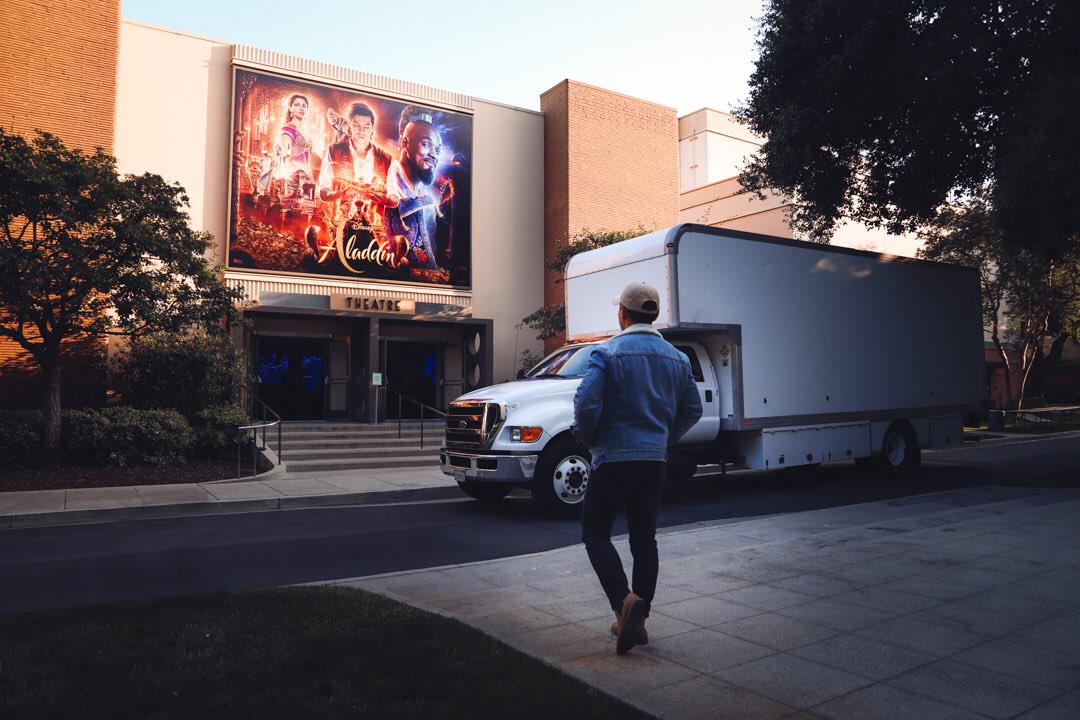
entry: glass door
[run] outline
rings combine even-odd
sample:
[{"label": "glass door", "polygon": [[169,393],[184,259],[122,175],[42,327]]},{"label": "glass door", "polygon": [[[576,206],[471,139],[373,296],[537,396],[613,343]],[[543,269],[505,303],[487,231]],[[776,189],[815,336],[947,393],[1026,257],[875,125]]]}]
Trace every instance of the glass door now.
[{"label": "glass door", "polygon": [[326,340],[310,338],[258,336],[255,361],[257,396],[285,420],[325,420],[325,384],[328,349]]}]

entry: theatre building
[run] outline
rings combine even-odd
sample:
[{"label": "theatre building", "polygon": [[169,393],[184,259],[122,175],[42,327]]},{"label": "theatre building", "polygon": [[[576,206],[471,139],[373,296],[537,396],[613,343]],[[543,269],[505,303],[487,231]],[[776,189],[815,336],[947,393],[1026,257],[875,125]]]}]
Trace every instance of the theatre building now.
[{"label": "theatre building", "polygon": [[[543,352],[533,330],[518,327],[524,316],[562,300],[562,285],[544,263],[576,231],[660,227],[678,222],[678,121],[673,109],[565,79],[541,95],[540,113],[405,80],[123,20],[118,0],[18,2],[0,22],[11,57],[0,79],[8,129],[26,133],[42,127],[76,148],[103,147],[117,157],[121,172],[157,174],[187,189],[192,227],[212,234],[226,283],[246,293],[235,341],[247,351],[251,390],[287,420],[375,419],[377,401],[384,417],[397,417],[399,396],[440,409],[465,391],[513,378],[524,351]],[[37,405],[37,383],[16,346],[0,342],[0,394],[6,407]],[[91,404],[104,394],[104,376],[72,360],[68,365],[68,384],[84,390],[75,402]],[[93,342],[81,354],[105,353],[105,344]],[[417,405],[404,401],[403,415],[414,416]]]}]

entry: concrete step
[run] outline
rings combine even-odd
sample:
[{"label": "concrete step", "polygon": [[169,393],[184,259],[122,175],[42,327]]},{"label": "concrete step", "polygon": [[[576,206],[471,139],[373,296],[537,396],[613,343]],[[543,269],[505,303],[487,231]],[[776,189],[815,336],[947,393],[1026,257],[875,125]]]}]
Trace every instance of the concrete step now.
[{"label": "concrete step", "polygon": [[[296,436],[337,434],[398,435],[399,429],[397,422],[390,422],[378,425],[355,423],[326,423],[296,424],[286,423],[281,426],[283,435]],[[420,433],[420,424],[416,422],[406,422],[401,425],[400,431],[403,436]],[[443,421],[430,421],[425,423],[423,430],[425,435],[431,432],[442,432],[446,426]]]},{"label": "concrete step", "polygon": [[291,460],[286,457],[286,465],[289,473],[305,473],[319,471],[358,470],[376,470],[418,468],[437,468],[439,463],[437,454],[432,456],[415,456],[392,458],[346,459],[339,458],[300,460]]},{"label": "concrete step", "polygon": [[282,455],[289,472],[344,470],[377,470],[407,467],[437,467],[439,448],[443,441],[444,423],[440,420],[423,422],[423,436],[424,448],[420,447],[421,425],[419,421],[403,421],[399,430],[397,421],[376,425],[358,423],[288,423],[282,425]]},{"label": "concrete step", "polygon": [[[406,452],[413,448],[420,449],[419,438],[397,438],[348,437],[340,438],[283,439],[283,446],[286,451],[293,450],[313,450],[320,449],[345,451],[387,449],[397,449],[402,452]],[[442,435],[430,436],[425,435],[423,449],[437,448],[442,445]]]},{"label": "concrete step", "polygon": [[414,457],[438,458],[439,452],[439,446],[427,446],[423,449],[416,447],[404,449],[394,448],[371,448],[359,450],[324,449],[298,449],[290,450],[286,448],[282,454],[286,462],[291,465],[294,460],[336,459],[348,460],[363,459],[392,459]]}]

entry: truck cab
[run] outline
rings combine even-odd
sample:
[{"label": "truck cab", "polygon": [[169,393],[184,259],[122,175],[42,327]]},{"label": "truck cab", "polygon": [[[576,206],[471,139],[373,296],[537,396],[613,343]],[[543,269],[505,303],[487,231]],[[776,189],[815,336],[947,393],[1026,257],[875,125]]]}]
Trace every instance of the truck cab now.
[{"label": "truck cab", "polygon": [[[528,488],[539,503],[554,508],[578,505],[583,499],[591,470],[589,451],[572,437],[573,397],[587,369],[590,356],[598,341],[569,344],[551,353],[516,381],[477,390],[462,396],[451,403],[447,414],[445,442],[439,455],[442,472],[453,476],[464,493],[479,500],[499,500],[516,487]],[[673,345],[688,357],[702,402],[703,416],[678,444],[713,443],[720,429],[719,409],[721,405],[713,365],[704,347],[700,343],[676,341]],[[697,464],[685,458],[678,464],[680,475],[692,474]]]}]

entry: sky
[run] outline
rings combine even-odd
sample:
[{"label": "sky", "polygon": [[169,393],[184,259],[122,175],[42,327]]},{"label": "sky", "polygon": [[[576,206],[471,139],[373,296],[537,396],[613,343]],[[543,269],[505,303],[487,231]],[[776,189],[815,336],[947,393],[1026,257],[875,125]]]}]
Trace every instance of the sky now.
[{"label": "sky", "polygon": [[122,16],[126,19],[334,64],[537,111],[540,94],[567,78],[672,107],[681,116],[705,107],[729,112],[745,100],[756,57],[756,21],[763,13],[764,0],[550,0],[523,2],[487,0],[374,2],[363,0],[311,2],[300,0],[123,0]]}]

